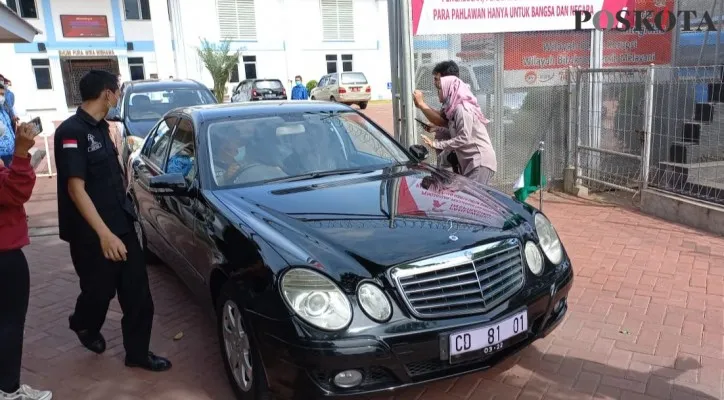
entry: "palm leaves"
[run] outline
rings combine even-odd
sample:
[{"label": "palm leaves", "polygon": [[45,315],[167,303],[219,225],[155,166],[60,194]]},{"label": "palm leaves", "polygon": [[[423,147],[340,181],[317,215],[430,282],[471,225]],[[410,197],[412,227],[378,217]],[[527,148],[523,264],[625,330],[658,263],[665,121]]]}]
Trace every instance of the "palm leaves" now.
[{"label": "palm leaves", "polygon": [[211,75],[214,83],[213,92],[219,103],[223,102],[226,89],[226,84],[229,80],[231,72],[238,64],[239,54],[238,50],[231,52],[229,40],[224,41],[217,45],[213,44],[202,38],[201,46],[197,49],[198,55]]}]

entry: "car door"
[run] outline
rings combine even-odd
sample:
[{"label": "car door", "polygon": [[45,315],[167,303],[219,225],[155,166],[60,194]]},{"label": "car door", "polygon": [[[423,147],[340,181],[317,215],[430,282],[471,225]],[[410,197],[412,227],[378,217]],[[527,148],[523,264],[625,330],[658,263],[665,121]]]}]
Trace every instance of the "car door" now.
[{"label": "car door", "polygon": [[333,97],[335,101],[339,101],[339,91],[338,93],[339,83],[338,74],[332,74],[329,78],[326,91],[327,97],[331,101]]},{"label": "car door", "polygon": [[148,180],[162,172],[170,148],[172,136],[178,122],[178,117],[171,115],[161,120],[152,131],[151,135],[145,143],[137,162],[134,162],[132,175],[133,189],[136,200],[136,205],[146,237],[148,244],[158,251],[157,255],[165,261],[170,262],[167,258],[168,246],[161,233],[158,220],[161,215],[161,211],[155,195],[150,190],[148,186]]},{"label": "car door", "polygon": [[203,279],[194,265],[195,253],[200,252],[194,239],[195,207],[197,200],[198,187],[197,180],[197,148],[193,121],[188,116],[180,115],[179,121],[173,133],[167,160],[164,164],[164,174],[179,174],[183,175],[190,189],[187,196],[179,195],[157,195],[155,200],[158,204],[157,222],[160,234],[166,241],[171,252],[175,269],[190,288],[197,290],[204,284]]},{"label": "car door", "polygon": [[328,77],[326,74],[325,76],[321,77],[318,83],[318,85],[314,94],[315,100],[326,100],[330,97],[329,96],[325,96],[326,85]]},{"label": "car door", "polygon": [[232,102],[239,102],[239,96],[243,83],[244,82],[240,82],[235,88],[233,91],[233,93],[231,99]]}]

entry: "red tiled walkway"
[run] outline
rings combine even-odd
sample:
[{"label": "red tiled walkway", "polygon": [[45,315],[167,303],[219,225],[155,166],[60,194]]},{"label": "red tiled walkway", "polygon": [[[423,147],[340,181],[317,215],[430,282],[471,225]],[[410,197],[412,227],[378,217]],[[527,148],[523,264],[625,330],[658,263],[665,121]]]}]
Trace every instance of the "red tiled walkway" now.
[{"label": "red tiled walkway", "polygon": [[[568,318],[551,337],[542,340],[495,370],[409,390],[396,396],[400,399],[690,399],[721,399],[724,362],[724,239],[713,237],[614,207],[549,195],[543,208],[557,227],[574,262],[576,276]],[[163,266],[149,266],[157,312],[152,348],[172,358],[176,367],[168,374],[154,374],[123,368],[118,306],[115,302],[104,332],[109,341],[109,352],[98,357],[81,348],[67,327],[67,317],[74,304],[77,286],[66,246],[54,237],[38,237],[27,250],[32,268],[32,297],[27,329],[25,380],[31,384],[54,389],[58,399],[219,399],[232,399],[222,368],[213,326],[172,273]],[[184,333],[182,340],[172,340],[179,331]]]}]

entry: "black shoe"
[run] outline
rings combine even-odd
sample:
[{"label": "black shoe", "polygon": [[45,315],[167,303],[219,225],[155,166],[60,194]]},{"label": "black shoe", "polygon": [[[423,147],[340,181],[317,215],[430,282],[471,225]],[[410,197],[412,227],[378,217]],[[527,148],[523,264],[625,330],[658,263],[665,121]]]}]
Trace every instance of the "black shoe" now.
[{"label": "black shoe", "polygon": [[142,368],[150,371],[157,372],[161,372],[169,370],[172,366],[171,362],[167,359],[156,355],[149,351],[146,359],[140,360],[131,360],[126,356],[125,365],[132,368],[137,367]]},{"label": "black shoe", "polygon": [[[76,334],[81,343],[89,350],[97,354],[102,354],[106,349],[106,342],[104,338],[100,332],[90,332],[87,330],[83,330],[77,331],[71,328]],[[69,318],[69,324],[72,319],[72,314]]]}]

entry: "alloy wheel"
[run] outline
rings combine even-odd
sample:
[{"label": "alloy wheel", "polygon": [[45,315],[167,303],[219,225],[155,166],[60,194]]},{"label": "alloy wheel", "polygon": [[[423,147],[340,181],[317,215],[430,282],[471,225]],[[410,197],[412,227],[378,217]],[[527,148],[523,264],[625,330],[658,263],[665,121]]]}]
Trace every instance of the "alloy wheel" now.
[{"label": "alloy wheel", "polygon": [[253,381],[253,374],[251,348],[248,336],[244,329],[241,319],[241,313],[237,305],[232,301],[228,300],[224,305],[223,310],[223,320],[222,324],[224,341],[227,361],[237,384],[242,391],[247,392],[251,389]]}]

